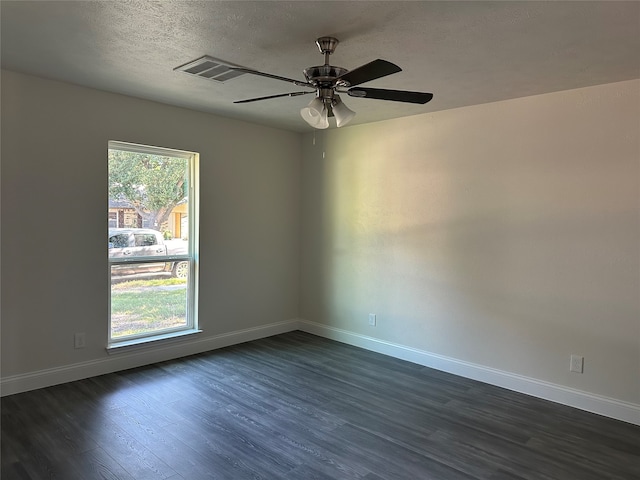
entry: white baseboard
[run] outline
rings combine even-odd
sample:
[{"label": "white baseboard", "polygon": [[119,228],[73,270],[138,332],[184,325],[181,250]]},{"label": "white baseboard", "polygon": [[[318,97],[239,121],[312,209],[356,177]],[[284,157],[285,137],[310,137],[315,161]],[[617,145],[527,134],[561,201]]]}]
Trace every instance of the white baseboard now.
[{"label": "white baseboard", "polygon": [[299,323],[299,329],[306,332],[421,365],[522,393],[637,425],[640,425],[640,405],[614,399],[511,373],[393,343],[325,325],[302,320]]},{"label": "white baseboard", "polygon": [[4,396],[96,376],[187,356],[254,340],[291,331],[298,329],[298,320],[290,320],[203,338],[193,337],[188,337],[154,347],[106,356],[104,358],[7,377],[0,379],[0,395]]},{"label": "white baseboard", "polygon": [[113,355],[104,358],[7,377],[0,379],[0,394],[4,396],[146,365],[200,353],[299,329],[303,331],[414,363],[486,383],[634,424],[640,426],[640,405],[630,403],[499,370],[393,343],[332,327],[303,320],[290,320],[208,337],[180,341],[153,348]]}]

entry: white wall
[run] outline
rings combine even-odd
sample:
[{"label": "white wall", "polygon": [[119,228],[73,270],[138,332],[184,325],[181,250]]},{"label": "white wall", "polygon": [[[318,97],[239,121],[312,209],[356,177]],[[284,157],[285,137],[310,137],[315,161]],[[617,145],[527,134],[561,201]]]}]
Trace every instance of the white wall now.
[{"label": "white wall", "polygon": [[[306,135],[304,139],[301,314],[311,331],[345,333],[352,338],[372,339],[482,368],[619,401],[640,409],[640,189],[640,81],[636,80],[410,117]],[[584,374],[569,373],[569,354],[585,356]],[[378,326],[368,326],[368,313],[377,313]],[[357,111],[357,99],[349,105]]]},{"label": "white wall", "polygon": [[[294,328],[299,306],[299,178],[300,178],[301,135],[6,71],[2,72],[2,380],[54,369],[54,373],[78,370],[68,376],[52,374],[50,370],[40,381],[72,379],[76,375],[98,373],[192,352],[250,337],[253,334],[226,339],[225,334],[252,331],[258,337],[280,329]],[[130,358],[107,355],[108,284],[105,236],[107,230],[107,143],[110,139],[200,152],[200,326],[205,331],[181,343],[181,348],[153,354],[143,353]],[[73,332],[86,332],[86,349],[73,349]],[[13,388],[9,381],[2,393],[10,393]]]}]

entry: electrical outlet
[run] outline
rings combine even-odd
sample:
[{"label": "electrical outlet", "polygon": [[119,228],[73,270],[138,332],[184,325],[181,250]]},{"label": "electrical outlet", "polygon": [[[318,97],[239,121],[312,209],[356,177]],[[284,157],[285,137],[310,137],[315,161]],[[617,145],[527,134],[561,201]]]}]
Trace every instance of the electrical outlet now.
[{"label": "electrical outlet", "polygon": [[369,314],[368,320],[370,326],[376,326],[376,314]]},{"label": "electrical outlet", "polygon": [[573,372],[579,373],[583,373],[584,363],[584,358],[583,356],[575,355],[571,355],[570,360],[570,371]]},{"label": "electrical outlet", "polygon": [[80,349],[85,347],[85,333],[75,333],[74,338],[74,348],[76,349]]}]

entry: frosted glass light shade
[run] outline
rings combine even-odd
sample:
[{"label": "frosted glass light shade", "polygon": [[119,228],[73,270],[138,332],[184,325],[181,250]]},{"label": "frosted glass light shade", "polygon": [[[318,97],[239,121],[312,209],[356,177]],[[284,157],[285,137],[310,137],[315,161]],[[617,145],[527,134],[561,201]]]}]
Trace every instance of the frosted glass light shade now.
[{"label": "frosted glass light shade", "polygon": [[300,113],[303,119],[310,125],[315,128],[322,129],[328,128],[329,124],[328,117],[328,112],[324,103],[320,98],[316,97],[308,104],[308,106],[301,109]]},{"label": "frosted glass light shade", "polygon": [[347,124],[356,114],[346,106],[341,100],[338,95],[335,95],[332,105],[333,113],[336,119],[337,127],[340,127]]}]

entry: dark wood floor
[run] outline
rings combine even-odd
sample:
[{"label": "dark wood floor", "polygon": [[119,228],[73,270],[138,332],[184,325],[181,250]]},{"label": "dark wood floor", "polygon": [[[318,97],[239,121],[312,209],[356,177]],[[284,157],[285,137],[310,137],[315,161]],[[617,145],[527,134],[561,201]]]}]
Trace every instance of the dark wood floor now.
[{"label": "dark wood floor", "polygon": [[640,478],[640,427],[594,415],[299,332],[294,332],[192,357],[2,398],[1,479],[187,479],[282,479],[286,480],[343,479],[385,480],[514,479],[595,480]]}]

